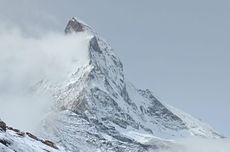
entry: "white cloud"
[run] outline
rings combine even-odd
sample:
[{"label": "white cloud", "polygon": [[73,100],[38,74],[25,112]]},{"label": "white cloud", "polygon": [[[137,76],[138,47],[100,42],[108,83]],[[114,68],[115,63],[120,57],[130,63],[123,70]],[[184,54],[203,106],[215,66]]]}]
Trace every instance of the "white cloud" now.
[{"label": "white cloud", "polygon": [[48,33],[38,37],[32,37],[23,33],[17,28],[6,28],[6,26],[1,26],[0,35],[0,108],[0,117],[10,125],[17,128],[25,130],[31,130],[38,123],[45,111],[47,111],[51,104],[51,98],[47,95],[41,95],[43,96],[36,95],[30,90],[38,81],[45,79],[57,83],[64,80],[68,73],[73,69],[75,65],[84,64],[88,63],[88,51],[87,53],[89,37],[87,33],[80,33],[73,35],[69,35],[67,36],[62,33]]}]

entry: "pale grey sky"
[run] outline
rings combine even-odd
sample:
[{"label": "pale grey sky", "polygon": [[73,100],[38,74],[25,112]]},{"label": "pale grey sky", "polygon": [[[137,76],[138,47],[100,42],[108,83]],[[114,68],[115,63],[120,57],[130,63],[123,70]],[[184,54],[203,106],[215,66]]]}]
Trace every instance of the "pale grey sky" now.
[{"label": "pale grey sky", "polygon": [[195,0],[191,1],[167,0],[158,1],[154,0],[115,0],[83,0],[20,0],[0,0],[0,23],[5,24],[12,24],[12,26],[18,26],[31,34],[35,34],[50,31],[58,31],[62,32],[69,18],[76,16],[96,29],[112,46],[123,62],[126,78],[140,88],[150,88],[160,100],[183,110],[194,116],[198,117],[209,123],[220,132],[229,137],[230,135],[230,98],[229,94],[230,88],[230,42],[230,16],[229,1],[219,0]]}]

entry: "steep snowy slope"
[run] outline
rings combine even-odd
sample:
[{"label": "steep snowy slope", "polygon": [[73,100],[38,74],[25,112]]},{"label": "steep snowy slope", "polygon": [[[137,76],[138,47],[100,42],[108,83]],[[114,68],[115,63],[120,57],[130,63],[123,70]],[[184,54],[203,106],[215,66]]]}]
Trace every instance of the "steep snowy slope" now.
[{"label": "steep snowy slope", "polygon": [[0,152],[58,152],[62,151],[64,152],[64,149],[55,145],[54,143],[48,140],[43,140],[38,138],[32,134],[27,132],[22,132],[16,129],[6,126],[6,124],[2,121],[0,119]]},{"label": "steep snowy slope", "polygon": [[131,83],[128,83],[123,74],[123,66],[120,60],[114,53],[112,48],[90,27],[82,22],[72,18],[69,22],[65,30],[67,36],[74,34],[84,33],[82,39],[88,39],[86,46],[88,49],[80,51],[87,51],[88,55],[88,61],[83,64],[76,64],[72,73],[67,76],[66,81],[60,82],[56,88],[57,84],[45,83],[41,84],[41,88],[50,88],[46,90],[53,94],[56,105],[56,111],[49,114],[40,127],[40,134],[43,136],[59,143],[71,151],[150,151],[162,147],[166,148],[173,143],[170,139],[174,139],[179,137],[198,136],[214,138],[222,137],[213,129],[208,125],[177,109],[162,103],[154,97],[151,91],[147,90],[136,89]]}]

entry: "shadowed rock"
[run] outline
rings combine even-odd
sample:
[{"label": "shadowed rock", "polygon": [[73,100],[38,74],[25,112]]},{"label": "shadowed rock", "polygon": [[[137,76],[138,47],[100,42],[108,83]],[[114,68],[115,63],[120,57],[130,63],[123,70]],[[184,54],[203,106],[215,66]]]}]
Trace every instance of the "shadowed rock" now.
[{"label": "shadowed rock", "polygon": [[6,125],[5,122],[3,122],[0,118],[0,131],[4,131],[5,133],[6,129]]},{"label": "shadowed rock", "polygon": [[67,34],[75,32],[80,32],[84,31],[84,25],[81,24],[83,23],[78,22],[74,17],[70,20],[69,21],[65,29],[65,34]]}]

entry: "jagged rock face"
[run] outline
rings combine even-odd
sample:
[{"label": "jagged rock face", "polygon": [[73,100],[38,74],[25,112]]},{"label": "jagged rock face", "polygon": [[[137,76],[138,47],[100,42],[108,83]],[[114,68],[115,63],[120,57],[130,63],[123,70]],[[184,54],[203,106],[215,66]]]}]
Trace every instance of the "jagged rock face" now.
[{"label": "jagged rock face", "polygon": [[72,32],[81,32],[85,29],[83,29],[83,25],[76,20],[75,18],[72,18],[68,23],[65,29],[65,33],[68,34]]},{"label": "jagged rock face", "polygon": [[[73,19],[68,22],[65,33],[86,32],[92,35],[88,45],[89,63],[79,68],[71,77],[71,82],[63,84],[63,87],[57,91],[53,91],[59,112],[50,115],[43,122],[43,128],[41,135],[60,143],[70,151],[94,151],[98,150],[103,151],[152,151],[160,147],[168,147],[171,143],[165,139],[171,139],[176,137],[199,136],[216,138],[220,137],[216,131],[209,126],[190,116],[172,107],[162,103],[154,97],[151,91],[147,90],[136,89],[133,85],[127,82],[123,73],[123,66],[120,60],[114,53],[112,48],[99,36],[90,27],[79,21]],[[157,136],[164,139],[156,139]],[[145,141],[139,140],[141,137]]]}]

